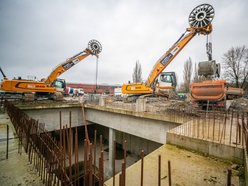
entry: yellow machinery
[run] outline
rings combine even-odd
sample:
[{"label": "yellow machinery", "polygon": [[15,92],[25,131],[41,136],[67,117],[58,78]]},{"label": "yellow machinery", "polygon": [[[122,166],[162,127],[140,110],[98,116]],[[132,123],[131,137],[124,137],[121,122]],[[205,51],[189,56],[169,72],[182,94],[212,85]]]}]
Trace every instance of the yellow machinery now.
[{"label": "yellow machinery", "polygon": [[[198,6],[191,12],[189,16],[189,20],[190,28],[187,28],[185,32],[172,46],[156,63],[151,72],[146,82],[144,83],[141,82],[139,83],[122,84],[122,93],[125,94],[139,95],[146,94],[150,94],[158,92],[160,92],[155,89],[160,87],[158,86],[157,85],[157,78],[170,63],[196,34],[206,35],[210,34],[212,30],[212,26],[211,23],[213,19],[214,15],[214,9],[211,5],[207,4],[203,4]],[[170,87],[166,87],[169,88],[175,88],[172,86]]]},{"label": "yellow machinery", "polygon": [[90,40],[87,48],[81,52],[70,58],[56,67],[47,78],[40,81],[30,80],[21,79],[21,78],[16,79],[8,80],[2,71],[1,69],[1,71],[4,77],[3,82],[2,80],[0,90],[6,93],[17,93],[21,94],[25,97],[29,98],[34,99],[42,97],[49,98],[56,100],[61,99],[63,94],[66,87],[65,80],[61,79],[57,79],[59,76],[84,59],[90,55],[95,55],[97,58],[102,49],[101,45],[98,41],[94,40]]}]

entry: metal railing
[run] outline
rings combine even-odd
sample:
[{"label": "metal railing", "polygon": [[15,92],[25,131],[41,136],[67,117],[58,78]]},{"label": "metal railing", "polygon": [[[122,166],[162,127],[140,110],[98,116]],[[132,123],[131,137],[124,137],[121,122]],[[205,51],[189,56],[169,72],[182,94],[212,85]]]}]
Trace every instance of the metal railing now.
[{"label": "metal railing", "polygon": [[248,113],[231,110],[231,111],[227,112],[219,111],[213,111],[209,112],[205,111],[195,113],[189,117],[187,117],[186,122],[170,131],[171,132],[181,135],[199,139],[202,139],[229,145],[243,147],[244,145],[245,134],[247,133],[247,123]]}]

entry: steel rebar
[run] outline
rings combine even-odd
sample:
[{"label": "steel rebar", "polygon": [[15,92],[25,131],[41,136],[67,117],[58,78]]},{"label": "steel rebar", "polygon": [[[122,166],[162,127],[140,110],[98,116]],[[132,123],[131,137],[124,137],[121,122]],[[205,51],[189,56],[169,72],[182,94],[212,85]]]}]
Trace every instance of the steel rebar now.
[{"label": "steel rebar", "polygon": [[171,179],[171,164],[169,159],[168,164],[168,182],[169,186],[173,185],[172,184]]},{"label": "steel rebar", "polygon": [[8,159],[9,145],[9,125],[7,125],[7,137],[6,141],[7,139],[6,144],[6,159]]},{"label": "steel rebar", "polygon": [[161,155],[159,155],[158,158],[158,186],[161,186]]},{"label": "steel rebar", "polygon": [[113,163],[112,161],[113,169],[112,167],[113,171],[112,173],[113,177],[113,186],[115,186],[115,166],[116,152],[116,142],[114,139],[114,150],[113,161],[112,159]]},{"label": "steel rebar", "polygon": [[141,186],[143,186],[143,178],[144,164],[144,150],[141,150],[141,156],[140,154],[141,158]]},{"label": "steel rebar", "polygon": [[231,179],[232,173],[231,169],[228,169],[227,172],[227,186],[231,186],[232,184],[231,183]]}]

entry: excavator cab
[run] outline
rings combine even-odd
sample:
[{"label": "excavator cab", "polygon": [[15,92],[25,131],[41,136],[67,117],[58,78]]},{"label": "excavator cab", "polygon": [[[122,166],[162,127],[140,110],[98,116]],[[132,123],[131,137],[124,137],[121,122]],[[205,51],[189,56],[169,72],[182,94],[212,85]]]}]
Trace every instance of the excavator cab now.
[{"label": "excavator cab", "polygon": [[54,80],[52,84],[53,88],[54,86],[58,92],[60,92],[64,93],[66,89],[66,81],[64,79],[60,79],[58,78]]},{"label": "excavator cab", "polygon": [[158,80],[157,87],[161,89],[173,89],[177,86],[177,82],[175,72],[162,72],[158,78]]},{"label": "excavator cab", "polygon": [[162,96],[169,98],[173,97],[175,94],[175,89],[177,85],[177,82],[175,72],[162,72],[159,76],[156,82],[156,89],[155,91],[157,95]]}]

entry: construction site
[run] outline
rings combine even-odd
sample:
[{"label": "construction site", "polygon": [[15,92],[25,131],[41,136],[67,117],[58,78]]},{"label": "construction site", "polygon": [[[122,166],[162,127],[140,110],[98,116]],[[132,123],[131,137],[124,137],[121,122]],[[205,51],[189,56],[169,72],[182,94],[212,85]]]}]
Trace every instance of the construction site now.
[{"label": "construction site", "polygon": [[47,77],[40,80],[17,78],[9,79],[6,75],[4,69],[0,68],[2,76],[0,91],[0,185],[6,186],[11,185],[49,185],[122,186],[167,186],[204,186],[212,185],[243,186],[248,185],[248,107],[247,90],[230,83],[221,76],[221,65],[212,58],[212,42],[207,38],[206,47],[207,60],[198,63],[198,71],[199,81],[189,83],[189,92],[185,93],[178,91],[177,73],[165,70],[168,66],[195,36],[208,37],[214,30],[215,8],[209,4],[201,4],[192,9],[188,18],[189,25],[179,38],[175,38],[176,42],[154,63],[150,73],[145,81],[136,81],[125,83],[121,85],[97,85],[98,75],[95,84],[83,81],[79,83],[73,83],[61,78],[62,73],[69,73],[70,69],[82,61],[93,58],[100,59],[104,52],[101,43],[94,39],[90,40],[86,48],[55,67]]}]

